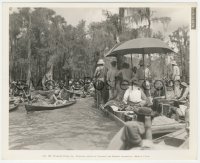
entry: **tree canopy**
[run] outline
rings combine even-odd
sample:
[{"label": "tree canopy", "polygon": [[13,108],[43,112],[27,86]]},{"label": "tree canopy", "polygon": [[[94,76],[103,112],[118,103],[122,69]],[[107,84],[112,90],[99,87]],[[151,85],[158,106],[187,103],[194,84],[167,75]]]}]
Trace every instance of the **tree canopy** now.
[{"label": "tree canopy", "polygon": [[[54,80],[65,80],[72,78],[88,76],[92,77],[98,59],[103,58],[105,53],[114,46],[117,42],[132,39],[139,37],[155,37],[164,40],[165,36],[161,31],[157,32],[154,32],[151,27],[151,22],[159,22],[163,24],[164,28],[170,23],[171,18],[166,17],[160,18],[156,18],[152,17],[153,14],[150,8],[134,8],[129,11],[129,16],[125,15],[125,8],[119,8],[119,14],[113,14],[107,11],[102,12],[106,19],[100,22],[91,22],[87,28],[85,20],[80,20],[77,26],[72,26],[61,16],[56,14],[54,10],[46,8],[18,8],[18,10],[10,13],[9,22],[9,38],[10,42],[9,53],[10,65],[9,69],[10,75],[10,80],[17,80],[21,79],[26,80],[32,80],[35,85],[52,66],[53,68],[53,76]],[[185,27],[177,29],[170,37],[170,39],[179,50],[180,53],[186,54],[190,55],[188,49],[189,45],[188,32]],[[147,21],[147,24],[133,28],[130,26],[130,22],[134,22],[137,24],[143,20]],[[189,59],[183,59],[183,63],[187,64],[185,61]],[[182,35],[178,35],[181,31]]]}]

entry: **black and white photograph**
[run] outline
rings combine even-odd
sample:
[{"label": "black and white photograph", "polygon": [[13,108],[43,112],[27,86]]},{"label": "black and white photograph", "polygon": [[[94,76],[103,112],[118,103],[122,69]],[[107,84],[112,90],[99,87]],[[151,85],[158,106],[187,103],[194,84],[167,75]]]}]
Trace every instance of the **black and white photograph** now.
[{"label": "black and white photograph", "polygon": [[76,4],[72,7],[66,3],[62,6],[52,5],[33,6],[21,5],[16,6],[8,5],[7,51],[8,63],[8,108],[4,108],[8,115],[8,150],[15,151],[36,151],[41,150],[72,151],[76,150],[87,151],[126,151],[132,152],[137,151],[189,151],[191,147],[191,116],[195,117],[196,106],[191,107],[191,101],[195,100],[191,94],[192,84],[191,75],[191,55],[196,56],[195,47],[191,49],[191,32],[196,32],[196,8],[195,3],[188,5],[181,5],[177,4],[167,6],[146,5],[140,6],[117,4],[119,5],[101,5],[97,3],[90,6]]}]

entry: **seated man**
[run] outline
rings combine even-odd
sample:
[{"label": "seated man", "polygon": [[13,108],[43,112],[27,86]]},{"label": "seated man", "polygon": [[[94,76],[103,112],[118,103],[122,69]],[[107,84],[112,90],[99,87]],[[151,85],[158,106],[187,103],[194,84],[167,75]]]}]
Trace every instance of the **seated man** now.
[{"label": "seated man", "polygon": [[139,86],[140,84],[137,79],[133,79],[132,82],[130,82],[131,85],[129,86],[124,95],[123,102],[126,104],[133,106],[145,106],[147,103],[147,98],[143,91]]},{"label": "seated man", "polygon": [[[151,126],[154,115],[151,109],[146,107],[142,107],[135,111],[135,112],[137,115],[137,121],[132,121],[126,122],[124,126],[114,137],[109,144],[107,149],[112,150],[122,150],[139,149],[137,148],[151,147],[152,143],[152,137]],[[147,147],[147,142],[149,142]]]},{"label": "seated man", "polygon": [[189,93],[189,85],[188,87],[187,83],[183,82],[181,82],[180,87],[181,92],[179,97],[177,99],[180,101],[184,101],[188,99]]}]

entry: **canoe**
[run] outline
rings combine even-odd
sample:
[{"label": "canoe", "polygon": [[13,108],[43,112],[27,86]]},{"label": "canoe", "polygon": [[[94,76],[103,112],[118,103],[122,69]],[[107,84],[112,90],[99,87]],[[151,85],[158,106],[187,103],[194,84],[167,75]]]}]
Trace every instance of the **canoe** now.
[{"label": "canoe", "polygon": [[[164,116],[157,116],[159,117],[155,117],[152,123],[152,133],[154,137],[157,137],[157,135],[162,134],[167,134],[173,132],[174,132],[185,127],[185,123],[180,123],[172,119],[168,118]],[[120,126],[121,127],[123,127],[126,122],[125,122],[120,114],[117,114],[117,112],[111,111],[107,109],[104,109],[104,106],[102,105],[101,104],[99,108],[109,117],[117,122]]]},{"label": "canoe", "polygon": [[18,109],[19,104],[11,104],[9,107],[9,112],[10,112],[14,111]]},{"label": "canoe", "polygon": [[30,105],[29,104],[25,105],[26,110],[29,111],[38,111],[51,110],[64,108],[72,105],[76,103],[76,101],[70,101],[62,105],[50,106],[44,106]]},{"label": "canoe", "polygon": [[71,90],[65,90],[71,94],[72,94],[76,96],[81,97],[82,94],[83,96],[83,92],[80,90],[73,90],[75,91]]},{"label": "canoe", "polygon": [[41,94],[39,95],[46,96],[50,94],[53,94],[55,90],[37,90],[33,92],[32,91],[32,95]]}]

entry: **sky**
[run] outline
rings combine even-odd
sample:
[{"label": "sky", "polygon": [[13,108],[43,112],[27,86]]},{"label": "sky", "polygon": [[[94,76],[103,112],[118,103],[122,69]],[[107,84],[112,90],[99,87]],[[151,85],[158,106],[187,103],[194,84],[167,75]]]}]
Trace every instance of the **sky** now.
[{"label": "sky", "polygon": [[[59,15],[63,16],[69,25],[70,24],[76,26],[81,19],[86,20],[86,25],[90,24],[92,22],[98,22],[104,20],[105,20],[105,16],[103,16],[103,10],[107,10],[111,12],[112,13],[118,13],[118,8],[50,8],[52,9]],[[154,17],[171,17],[171,21],[165,33],[168,34],[172,32],[178,28],[179,27],[185,25],[183,26],[189,25],[190,17],[190,8],[185,8],[181,7],[183,8],[151,8],[152,11],[154,11],[153,16]],[[161,23],[157,23],[159,24],[152,24],[152,27],[154,31],[163,30],[163,27]]]}]

